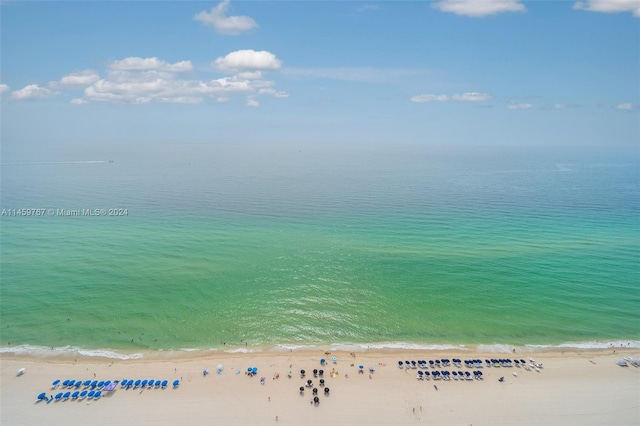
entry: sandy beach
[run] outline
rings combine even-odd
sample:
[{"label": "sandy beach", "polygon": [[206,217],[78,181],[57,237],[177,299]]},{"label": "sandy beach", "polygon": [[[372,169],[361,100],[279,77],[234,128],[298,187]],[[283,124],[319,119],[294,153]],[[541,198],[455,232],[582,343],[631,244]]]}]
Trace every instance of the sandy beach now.
[{"label": "sandy beach", "polygon": [[[640,368],[618,366],[615,361],[623,357],[640,357],[640,351],[619,349],[615,354],[610,350],[532,352],[509,354],[439,351],[367,351],[359,353],[341,352],[264,352],[251,354],[215,352],[168,359],[117,360],[94,357],[71,357],[36,358],[3,353],[1,359],[1,425],[106,425],[115,424],[198,425],[261,425],[272,424],[295,425],[398,425],[421,424],[460,425],[640,425]],[[539,371],[531,368],[482,367],[483,380],[416,380],[417,369],[398,369],[398,360],[517,358],[544,364]],[[118,389],[99,400],[35,402],[38,394],[54,395],[62,389],[51,390],[54,379],[95,379],[99,380],[146,379],[167,379],[170,385],[167,389]],[[313,404],[312,388],[298,389],[310,379],[318,390],[319,404]],[[325,384],[330,390],[327,396],[312,369],[323,369]],[[257,375],[251,377],[245,373],[248,367],[258,367]],[[170,388],[174,379],[182,379],[179,388]],[[461,369],[450,366],[449,370],[473,371],[463,365]],[[324,367],[319,364],[322,357],[328,361]],[[16,376],[20,368],[25,368],[25,374]],[[300,377],[300,369],[307,371],[304,379]],[[224,367],[219,375],[216,367],[220,364]],[[364,373],[358,371],[360,365],[364,366]]]}]

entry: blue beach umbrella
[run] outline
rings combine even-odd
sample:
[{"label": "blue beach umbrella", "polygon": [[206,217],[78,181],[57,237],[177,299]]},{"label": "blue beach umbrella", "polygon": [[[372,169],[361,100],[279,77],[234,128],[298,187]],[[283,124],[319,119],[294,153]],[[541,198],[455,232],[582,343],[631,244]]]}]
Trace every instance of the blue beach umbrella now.
[{"label": "blue beach umbrella", "polygon": [[163,380],[161,384],[163,390],[164,389],[167,387],[168,382],[167,380]]},{"label": "blue beach umbrella", "polygon": [[37,397],[37,402],[41,401],[46,399],[46,392],[44,392],[40,393]]},{"label": "blue beach umbrella", "polygon": [[87,390],[84,390],[80,393],[79,398],[81,399],[85,398],[87,396],[88,392]]},{"label": "blue beach umbrella", "polygon": [[63,395],[63,394],[64,393],[60,392],[56,394],[54,398],[55,398],[56,401],[62,400],[61,399]]},{"label": "blue beach umbrella", "polygon": [[174,379],[173,386],[174,388],[178,387],[180,382],[180,381],[176,379],[175,381]]},{"label": "blue beach umbrella", "polygon": [[102,392],[103,391],[99,390],[94,394],[94,400],[96,400],[100,398],[102,394]]},{"label": "blue beach umbrella", "polygon": [[60,379],[57,379],[52,382],[52,389],[55,389],[60,383]]},{"label": "blue beach umbrella", "polygon": [[80,392],[78,391],[76,391],[72,393],[71,398],[73,399],[77,399]]}]

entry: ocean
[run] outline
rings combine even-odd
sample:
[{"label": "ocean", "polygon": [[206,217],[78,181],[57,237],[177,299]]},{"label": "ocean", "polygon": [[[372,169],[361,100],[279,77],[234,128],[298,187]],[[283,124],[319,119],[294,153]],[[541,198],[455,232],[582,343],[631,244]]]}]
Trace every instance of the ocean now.
[{"label": "ocean", "polygon": [[253,351],[316,347],[459,347],[562,346],[594,347],[621,344],[640,347],[640,164],[638,151],[499,147],[443,147],[415,144],[372,145],[350,144],[147,143],[131,147],[3,152],[0,231],[0,351],[76,351],[122,357],[170,351],[214,350]]}]

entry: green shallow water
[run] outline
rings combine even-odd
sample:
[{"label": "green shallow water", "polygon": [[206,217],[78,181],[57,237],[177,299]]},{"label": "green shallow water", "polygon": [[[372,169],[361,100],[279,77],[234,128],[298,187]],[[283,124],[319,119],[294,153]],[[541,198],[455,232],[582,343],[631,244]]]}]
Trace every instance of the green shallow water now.
[{"label": "green shallow water", "polygon": [[542,155],[532,158],[515,154],[498,164],[488,155],[484,160],[418,151],[349,151],[330,156],[324,149],[305,155],[283,148],[266,165],[255,156],[245,163],[227,161],[241,154],[235,147],[165,148],[176,155],[143,164],[126,158],[112,163],[55,164],[9,163],[3,167],[2,207],[92,208],[114,206],[128,208],[127,217],[1,217],[1,345],[64,346],[92,349],[107,348],[126,351],[278,345],[365,344],[373,343],[557,345],[566,342],[640,340],[639,236],[637,179],[638,159],[616,153],[607,158],[556,154],[564,161],[571,160],[571,172],[558,172],[557,163]]}]

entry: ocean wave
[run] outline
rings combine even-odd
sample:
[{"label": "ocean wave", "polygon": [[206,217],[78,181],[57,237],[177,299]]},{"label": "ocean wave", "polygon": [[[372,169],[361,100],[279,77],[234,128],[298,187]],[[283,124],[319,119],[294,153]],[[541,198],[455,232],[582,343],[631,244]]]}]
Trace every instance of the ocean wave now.
[{"label": "ocean wave", "polygon": [[567,342],[557,345],[525,345],[525,347],[536,349],[574,348],[575,349],[602,349],[631,348],[636,349],[640,348],[640,341],[628,340],[619,340],[615,341],[611,341],[601,342],[597,341],[577,342]]},{"label": "ocean wave", "polygon": [[143,354],[139,353],[125,354],[108,349],[84,349],[70,346],[60,347],[47,347],[28,345],[20,345],[18,346],[9,346],[0,348],[0,353],[4,353],[33,356],[38,358],[61,357],[71,356],[75,355],[89,357],[99,357],[124,360],[131,359],[139,359],[143,358]]}]

